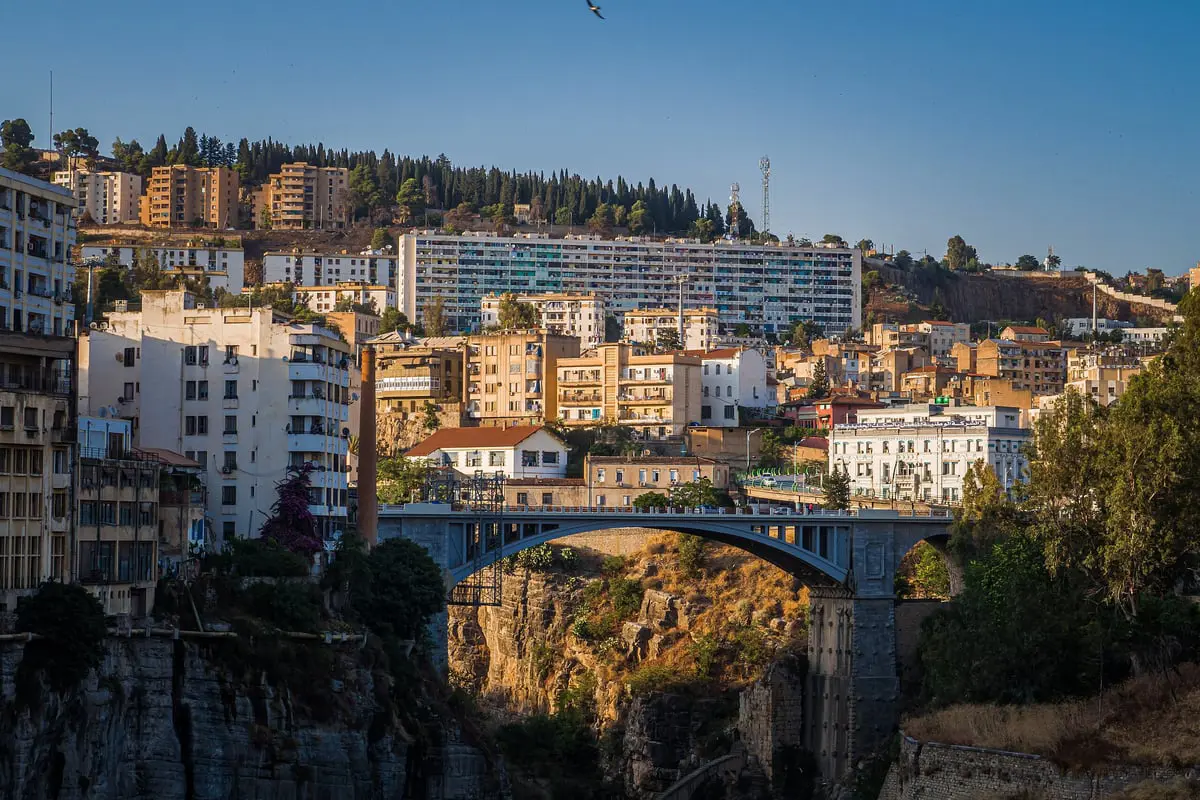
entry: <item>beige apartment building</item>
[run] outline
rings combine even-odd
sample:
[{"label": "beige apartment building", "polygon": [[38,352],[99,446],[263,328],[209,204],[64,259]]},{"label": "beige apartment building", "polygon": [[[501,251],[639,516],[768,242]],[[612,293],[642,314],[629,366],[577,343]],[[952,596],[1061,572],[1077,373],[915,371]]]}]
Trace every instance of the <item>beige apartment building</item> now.
[{"label": "beige apartment building", "polygon": [[348,185],[349,170],[345,168],[312,166],[303,161],[283,165],[278,173],[269,176],[268,181],[256,194],[254,200],[254,226],[263,227],[264,220],[269,218],[270,227],[277,230],[336,229],[345,228],[349,218]]},{"label": "beige apartment building", "polygon": [[730,467],[711,458],[696,456],[586,456],[584,466],[584,474],[589,494],[588,506],[616,506],[629,507],[640,494],[651,493],[669,497],[672,487],[708,479],[716,490],[726,490],[730,484]]},{"label": "beige apartment building", "polygon": [[579,339],[572,336],[558,335],[542,331],[512,331],[493,334],[473,335],[467,338],[464,417],[478,425],[508,427],[518,425],[538,425],[557,418],[559,414],[557,393],[558,377],[557,367],[561,360],[578,357],[580,352]]},{"label": "beige apartment building", "polygon": [[4,610],[14,612],[18,598],[32,594],[44,580],[69,581],[74,511],[71,497],[75,434],[70,421],[74,416],[73,369],[75,342],[69,338],[0,333],[0,601]]},{"label": "beige apartment building", "polygon": [[[678,330],[678,311],[669,307],[626,311],[624,315],[622,341],[652,346],[657,344],[660,334],[666,330]],[[719,345],[719,316],[716,308],[684,309],[682,350],[711,350]]]},{"label": "beige apartment building", "polygon": [[[573,336],[580,340],[581,352],[603,343],[605,331],[606,300],[594,294],[561,293],[516,295],[517,302],[531,304],[540,316],[540,327],[553,334]],[[481,299],[481,323],[484,329],[499,326],[499,314],[502,295],[489,295]]]},{"label": "beige apartment building", "polygon": [[84,169],[53,172],[52,182],[71,191],[78,202],[77,213],[81,218],[86,214],[93,223],[103,225],[139,222],[139,205],[144,181],[139,175],[122,172],[95,172]]},{"label": "beige apartment building", "polygon": [[376,406],[378,415],[396,418],[403,421],[414,415],[422,413],[427,403],[442,406],[460,403],[462,399],[465,352],[465,340],[434,344],[420,344],[405,340],[393,332],[374,339],[371,344],[376,353]]},{"label": "beige apartment building", "polygon": [[[975,372],[982,375],[1011,379],[1015,389],[1030,389],[1035,395],[1056,394],[1063,392],[1066,374],[1066,356],[1060,342],[1050,341],[1018,341],[989,339],[979,343],[975,349]],[[958,365],[960,371],[971,371],[965,368],[960,358]]]},{"label": "beige apartment building", "polygon": [[572,427],[605,423],[631,426],[642,439],[657,439],[682,435],[689,423],[700,420],[702,397],[701,358],[680,353],[647,354],[644,349],[624,343],[604,344],[585,357],[562,359],[558,365],[558,404],[564,424]]},{"label": "beige apartment building", "polygon": [[239,222],[239,191],[240,179],[237,171],[227,167],[195,167],[184,165],[173,165],[154,168],[145,193],[141,198],[140,219],[142,224],[153,227],[208,227],[224,229],[236,228]]},{"label": "beige apartment building", "polygon": [[361,367],[361,358],[362,352],[368,342],[379,335],[380,317],[373,314],[362,313],[357,311],[329,312],[324,314],[328,327],[334,327],[345,338],[354,356],[355,364]]}]

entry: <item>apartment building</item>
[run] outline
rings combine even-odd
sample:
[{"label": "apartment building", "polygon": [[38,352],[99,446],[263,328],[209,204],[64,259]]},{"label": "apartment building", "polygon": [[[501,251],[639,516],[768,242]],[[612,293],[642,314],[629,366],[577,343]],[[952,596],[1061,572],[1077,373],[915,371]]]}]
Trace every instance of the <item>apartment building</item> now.
[{"label": "apartment building", "polygon": [[467,338],[464,417],[480,425],[504,427],[538,425],[558,417],[558,366],[561,361],[580,356],[579,338],[570,336],[550,334],[544,331],[507,331],[502,333],[474,335]]},{"label": "apartment building", "polygon": [[72,212],[76,199],[65,189],[0,167],[0,330],[57,336],[70,335],[74,322],[74,307],[71,302],[71,290],[74,280],[74,268],[70,264],[70,252],[76,241],[76,227]]},{"label": "apartment building", "polygon": [[[557,335],[573,336],[579,339],[581,352],[603,343],[605,334],[606,301],[593,294],[531,294],[516,296],[517,302],[531,304],[539,315],[541,328]],[[481,299],[481,325],[483,329],[499,326],[501,295],[492,295]]]},{"label": "apartment building", "polygon": [[886,349],[900,347],[927,347],[929,337],[914,324],[884,323],[874,323],[867,334],[867,343]]},{"label": "apartment building", "polygon": [[157,456],[134,449],[131,421],[106,417],[79,417],[78,429],[79,476],[77,498],[78,506],[74,574],[82,585],[96,597],[109,615],[126,614],[143,617],[152,609],[158,572],[159,495],[162,467]]},{"label": "apartment building", "polygon": [[115,259],[117,264],[128,269],[134,265],[140,252],[152,255],[164,273],[174,276],[208,281],[214,291],[219,288],[233,294],[241,293],[245,285],[245,254],[240,240],[220,237],[211,239],[187,237],[144,246],[131,244],[119,245],[83,245],[80,249],[84,261],[107,261]]},{"label": "apartment building", "polygon": [[1021,409],[1006,407],[976,407],[934,404],[915,404],[896,408],[860,409],[856,423],[836,426],[830,431],[829,468],[847,471],[855,495],[910,501],[957,503],[963,497],[963,479],[969,467],[979,460],[991,466],[1006,490],[1027,477],[1028,463],[1024,450],[1030,438],[1030,430],[1023,425]]},{"label": "apartment building", "polygon": [[[677,309],[663,308],[646,308],[625,312],[622,327],[622,341],[654,347],[658,344],[661,335],[666,331],[679,333],[679,318]],[[719,314],[715,308],[684,309],[682,349],[692,351],[707,351],[715,348],[719,339]]]},{"label": "apartment building", "polygon": [[742,409],[747,409],[748,413],[761,412],[777,403],[774,393],[768,390],[766,360],[759,351],[746,348],[723,348],[709,351],[685,351],[685,355],[697,357],[701,362],[701,394],[700,425],[715,427],[739,427]]},{"label": "apartment building", "polygon": [[955,369],[934,365],[924,365],[902,375],[898,389],[901,393],[915,401],[930,401],[943,395],[950,387],[954,378],[960,375]]},{"label": "apartment building", "polygon": [[561,359],[558,363],[558,405],[563,423],[569,426],[618,424],[632,427],[639,438],[652,439],[681,436],[689,423],[700,420],[702,394],[701,363],[699,358],[681,353],[649,354],[642,348],[623,343],[604,344],[585,356]]},{"label": "apartment building", "polygon": [[130,223],[137,224],[139,220],[139,206],[142,193],[143,181],[140,175],[122,172],[92,171],[85,169],[55,171],[51,177],[54,184],[65,188],[73,194],[77,201],[76,214],[81,218],[88,217],[92,223],[103,225]]},{"label": "apartment building", "polygon": [[871,354],[870,381],[859,381],[867,384],[870,388],[889,392],[901,390],[904,375],[929,364],[929,356],[923,347],[898,347]]},{"label": "apartment building", "polygon": [[356,366],[361,367],[362,362],[361,358],[363,350],[370,341],[379,335],[380,317],[374,314],[364,313],[357,311],[334,312],[324,312],[327,325],[335,329],[344,337],[354,356],[354,362]]},{"label": "apartment building", "polygon": [[80,339],[81,404],[86,410],[109,406],[117,417],[132,420],[135,448],[167,448],[203,465],[207,496],[207,514],[219,540],[255,535],[271,512],[277,485],[291,470],[311,463],[310,509],[327,539],[344,528],[347,515],[346,457],[348,452],[351,361],[349,346],[334,332],[312,323],[300,323],[268,308],[198,308],[194,294],[179,290],[142,292],[142,311],[109,314],[104,325]]},{"label": "apartment building", "polygon": [[949,386],[943,391],[943,395],[961,400],[968,404],[978,406],[1004,406],[1022,409],[1029,409],[1034,407],[1033,393],[1030,389],[1015,389],[1011,379],[978,375],[958,372],[950,379]]},{"label": "apartment building", "polygon": [[70,425],[75,413],[73,386],[74,343],[73,339],[0,332],[0,600],[8,613],[15,610],[17,599],[32,593],[45,580],[67,581],[71,578],[70,563],[74,517],[72,490],[75,433]]},{"label": "apartment building", "polygon": [[471,330],[479,327],[481,298],[498,293],[593,293],[606,299],[610,311],[618,316],[641,307],[670,307],[678,304],[679,279],[684,279],[684,308],[716,308],[724,326],[747,324],[755,335],[777,334],[790,330],[798,320],[813,320],[831,332],[861,326],[861,253],[857,249],[812,247],[723,241],[707,244],[685,239],[650,240],[638,237],[607,239],[592,235],[552,239],[542,234],[502,237],[491,233],[447,234],[424,232],[400,237],[401,279],[397,287],[402,310],[413,320],[434,297],[443,297],[452,329]]},{"label": "apartment building", "polygon": [[704,479],[709,480],[715,489],[724,490],[730,486],[731,467],[711,458],[696,456],[590,456],[585,456],[584,473],[589,495],[588,506],[611,506],[630,507],[639,495],[649,493],[669,496],[671,489],[681,484],[696,483]]},{"label": "apartment building", "polygon": [[[1066,372],[1066,353],[1059,342],[1026,340],[1022,341],[988,339],[975,346],[975,366],[973,371],[981,375],[1012,379],[1014,389],[1028,388],[1036,395],[1062,393]],[[972,371],[963,368],[963,360],[958,358],[958,371]]]},{"label": "apartment building", "polygon": [[568,447],[562,439],[547,428],[539,425],[484,428],[444,428],[437,431],[405,453],[406,458],[423,460],[437,467],[449,467],[465,475],[473,475],[478,471],[514,478],[565,478]]},{"label": "apartment building", "polygon": [[971,338],[970,325],[966,323],[955,323],[947,321],[927,320],[917,323],[917,330],[925,336],[925,346],[928,354],[936,358],[941,358],[949,356],[954,345],[961,342],[969,342]]},{"label": "apartment building", "polygon": [[345,282],[364,282],[371,285],[381,285],[395,289],[397,285],[396,256],[367,251],[355,254],[344,251],[332,253],[311,253],[272,251],[264,254],[263,261],[264,283],[290,282],[298,286],[330,286]]},{"label": "apartment building", "polygon": [[206,518],[207,490],[203,465],[185,455],[161,448],[146,448],[140,452],[157,459],[161,469],[158,499],[158,559],[161,573],[177,573],[185,562],[213,549],[213,537]]},{"label": "apartment building", "polygon": [[1043,328],[1036,326],[1008,326],[1000,332],[999,339],[1020,342],[1046,342],[1050,340],[1051,336],[1050,332]]},{"label": "apartment building", "polygon": [[[388,308],[396,308],[396,292],[389,286],[364,283],[342,282],[332,286],[293,286],[292,296],[294,300],[315,312],[323,314],[334,311],[341,300],[364,307],[373,309],[380,314]],[[269,286],[280,287],[284,284],[265,284]]]},{"label": "apartment building", "polygon": [[1103,318],[1069,318],[1061,322],[1062,327],[1070,338],[1078,340],[1090,335],[1093,331],[1103,334],[1109,334],[1115,330],[1133,327],[1133,323],[1125,321]]},{"label": "apartment building", "polygon": [[465,338],[459,343],[440,345],[414,343],[393,332],[370,341],[376,353],[376,408],[380,417],[391,416],[403,421],[414,415],[422,413],[427,404],[441,406],[461,403],[464,395],[464,369],[466,347]]},{"label": "apartment building", "polygon": [[1074,350],[1068,354],[1068,363],[1066,388],[1071,388],[1092,399],[1102,406],[1111,405],[1124,394],[1132,377],[1143,371],[1144,367],[1143,361],[1125,348],[1112,348],[1104,351]]},{"label": "apartment building", "polygon": [[350,171],[345,168],[312,166],[303,161],[282,165],[279,173],[272,174],[256,195],[254,201],[254,225],[261,228],[268,219],[272,229],[280,230],[343,229],[348,223],[350,213],[348,180]]},{"label": "apartment building", "polygon": [[154,168],[140,203],[139,217],[143,225],[154,227],[204,227],[231,229],[239,225],[239,192],[240,178],[237,170],[227,167],[195,167],[179,164]]}]

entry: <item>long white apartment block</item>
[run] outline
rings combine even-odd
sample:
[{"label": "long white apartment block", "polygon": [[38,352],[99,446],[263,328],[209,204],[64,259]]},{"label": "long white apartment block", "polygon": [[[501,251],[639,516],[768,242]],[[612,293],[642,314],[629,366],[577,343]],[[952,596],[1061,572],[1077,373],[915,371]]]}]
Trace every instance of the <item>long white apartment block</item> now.
[{"label": "long white apartment block", "polygon": [[139,222],[139,205],[143,187],[143,179],[137,174],[107,171],[97,172],[84,169],[53,172],[52,182],[71,191],[78,201],[77,214],[81,216],[86,213],[94,223],[103,225]]},{"label": "long white apartment block", "polygon": [[267,283],[290,282],[297,286],[330,286],[345,282],[360,282],[397,288],[397,256],[391,253],[372,251],[357,253],[343,252],[329,252],[269,251],[263,255],[263,280]]},{"label": "long white apartment block", "polygon": [[32,334],[62,336],[71,334],[74,320],[74,307],[71,301],[71,291],[75,276],[70,260],[71,249],[76,243],[76,225],[72,213],[77,201],[66,189],[0,167],[0,329]]},{"label": "long white apartment block", "polygon": [[1009,407],[946,406],[934,404],[915,404],[899,407],[858,410],[855,424],[835,425],[830,434],[829,469],[845,470],[850,476],[851,494],[906,501],[960,502],[963,497],[963,479],[970,465],[980,460],[990,465],[1006,490],[1027,478],[1028,462],[1025,450],[1031,434],[1020,409]]},{"label": "long white apartment block", "polygon": [[[607,304],[604,299],[592,294],[516,294],[518,302],[531,304],[539,314],[542,328],[553,334],[571,336],[579,338],[581,351],[595,347],[604,342]],[[502,295],[498,294],[483,298],[480,305],[481,327],[485,329],[499,324]]]},{"label": "long white apartment block", "polygon": [[245,259],[243,247],[223,243],[200,241],[160,243],[143,246],[133,245],[82,245],[81,254],[85,262],[90,259],[107,260],[114,252],[118,264],[127,268],[134,264],[137,251],[146,250],[153,254],[162,270],[167,274],[199,279],[207,278],[213,291],[219,288],[234,294],[242,293],[245,281]]},{"label": "long white apartment block", "polygon": [[590,235],[553,239],[537,234],[503,237],[490,233],[449,234],[428,232],[402,235],[399,240],[400,280],[397,286],[401,308],[411,319],[420,319],[425,306],[437,297],[443,298],[451,329],[471,330],[479,326],[481,299],[495,293],[593,293],[605,298],[615,315],[643,307],[670,307],[678,305],[679,280],[683,280],[685,308],[716,307],[723,325],[747,324],[757,334],[777,334],[791,328],[799,320],[813,319],[830,332],[861,326],[861,251],[849,248],[807,247],[722,241],[706,244],[678,238],[655,242],[641,237],[606,239]]},{"label": "long white apartment block", "polygon": [[89,330],[80,340],[80,412],[86,414],[105,414],[132,420],[136,447],[170,449],[204,464],[209,491],[207,513],[213,528],[222,538],[256,536],[276,499],[276,484],[293,468],[313,464],[310,509],[328,540],[344,529],[347,517],[347,460],[350,418],[352,357],[348,345],[334,332],[312,323],[299,323],[268,308],[199,308],[193,294],[180,290],[142,292],[142,311],[110,313],[99,329]]}]

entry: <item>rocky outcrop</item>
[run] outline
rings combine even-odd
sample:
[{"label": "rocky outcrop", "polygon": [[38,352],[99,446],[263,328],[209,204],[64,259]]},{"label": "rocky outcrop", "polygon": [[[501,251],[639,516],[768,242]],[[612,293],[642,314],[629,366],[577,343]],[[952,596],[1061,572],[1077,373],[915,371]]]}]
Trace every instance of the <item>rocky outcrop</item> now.
[{"label": "rocky outcrop", "polygon": [[326,677],[334,703],[326,721],[316,721],[287,689],[233,675],[226,661],[210,659],[202,645],[159,639],[108,639],[103,663],[76,691],[16,696],[22,645],[9,644],[0,649],[0,669],[4,706],[0,752],[0,782],[5,796],[30,800],[100,800],[134,798],[173,800],[344,798],[498,799],[504,796],[496,765],[466,739],[455,721],[431,715],[419,725],[401,726],[382,702],[388,693],[382,677],[359,664],[352,649]]},{"label": "rocky outcrop", "polygon": [[627,793],[632,797],[654,797],[695,769],[728,751],[731,741],[726,732],[726,724],[731,718],[732,705],[727,698],[698,698],[674,694],[657,694],[646,698],[633,698],[624,717],[620,765]]}]

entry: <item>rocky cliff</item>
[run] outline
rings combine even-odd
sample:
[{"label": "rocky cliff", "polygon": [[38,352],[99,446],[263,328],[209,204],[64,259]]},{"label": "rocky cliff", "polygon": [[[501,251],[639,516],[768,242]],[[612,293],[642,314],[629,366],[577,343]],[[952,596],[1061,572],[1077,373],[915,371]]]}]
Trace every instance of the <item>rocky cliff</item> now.
[{"label": "rocky cliff", "polygon": [[311,693],[305,700],[262,676],[236,668],[209,643],[201,645],[164,639],[108,639],[103,664],[79,688],[62,694],[31,690],[18,673],[23,646],[10,643],[0,648],[3,709],[0,716],[0,797],[28,800],[98,800],[136,798],[151,800],[321,800],[405,798],[498,800],[505,795],[499,766],[468,739],[453,717],[425,698],[411,709],[396,709],[388,698],[390,677],[370,667],[369,656],[352,647],[338,651],[331,668],[315,680],[328,695],[330,704],[316,715]]}]

